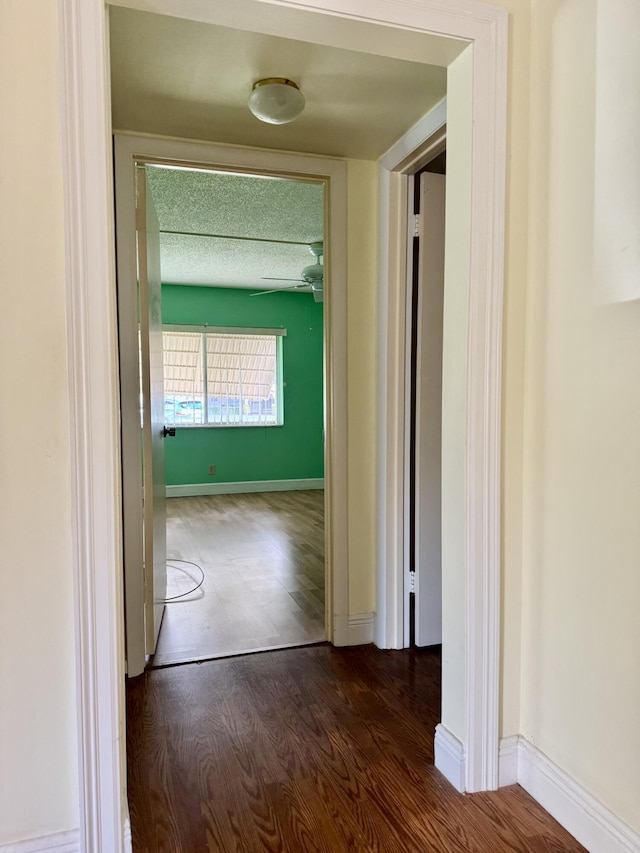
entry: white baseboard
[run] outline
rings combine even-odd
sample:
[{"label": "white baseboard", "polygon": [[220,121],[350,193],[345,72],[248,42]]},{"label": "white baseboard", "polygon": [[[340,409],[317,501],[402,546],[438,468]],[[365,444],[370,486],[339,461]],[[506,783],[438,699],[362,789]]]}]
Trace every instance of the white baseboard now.
[{"label": "white baseboard", "polygon": [[44,853],[44,851],[54,851],[54,853],[81,853],[80,834],[78,829],[59,833],[49,834],[45,836],[18,841],[0,844],[0,853]]},{"label": "white baseboard", "polygon": [[220,483],[205,483],[170,485],[166,487],[166,498],[208,495],[248,493],[282,491],[324,489],[324,479],[319,477],[314,479],[302,479],[255,481]]},{"label": "white baseboard", "polygon": [[500,746],[499,780],[501,786],[517,782],[570,833],[592,853],[638,853],[640,849],[640,834],[630,827],[538,749],[520,736],[503,739]]},{"label": "white baseboard", "polygon": [[374,613],[364,613],[362,614],[353,614],[349,616],[348,622],[347,645],[351,646],[367,644],[373,643],[374,631]]},{"label": "white baseboard", "polygon": [[[124,853],[132,853],[132,837],[131,824],[128,816],[125,820],[123,831],[123,843]],[[127,810],[128,813],[128,807]]]},{"label": "white baseboard", "polygon": [[436,727],[434,745],[434,762],[435,766],[455,788],[460,793],[465,792],[465,755],[463,743],[444,726],[440,723]]},{"label": "white baseboard", "polygon": [[499,750],[498,777],[498,784],[500,788],[518,783],[518,760],[521,737],[516,735],[500,739]]}]

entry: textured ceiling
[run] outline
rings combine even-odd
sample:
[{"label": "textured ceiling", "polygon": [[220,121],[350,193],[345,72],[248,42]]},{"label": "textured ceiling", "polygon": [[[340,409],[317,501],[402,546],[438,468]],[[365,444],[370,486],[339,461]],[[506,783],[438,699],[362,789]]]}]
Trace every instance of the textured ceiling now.
[{"label": "textured ceiling", "polygon": [[[433,65],[315,44],[312,30],[306,42],[117,7],[110,7],[110,27],[113,121],[115,129],[362,159],[376,159],[446,94],[446,69]],[[298,82],[306,98],[306,108],[301,117],[289,125],[275,126],[262,123],[248,111],[247,102],[254,81],[270,76],[285,76]]]},{"label": "textured ceiling", "polygon": [[324,205],[324,186],[320,183],[147,166],[148,182],[158,217],[161,234],[161,264],[163,281],[170,283],[278,289],[292,282],[264,282],[263,276],[298,279],[303,267],[313,263],[314,258],[306,244],[323,239]]}]

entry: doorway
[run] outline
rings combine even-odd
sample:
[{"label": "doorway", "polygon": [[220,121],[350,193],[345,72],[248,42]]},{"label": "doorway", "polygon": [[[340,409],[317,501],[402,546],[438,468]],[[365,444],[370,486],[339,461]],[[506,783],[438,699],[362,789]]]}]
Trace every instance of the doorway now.
[{"label": "doorway", "polygon": [[[121,790],[123,763],[119,709],[122,699],[120,550],[117,403],[115,364],[116,329],[113,299],[112,212],[107,82],[105,75],[105,13],[102,4],[71,0],[60,29],[63,84],[66,221],[69,265],[68,286],[71,392],[74,403],[71,440],[76,484],[74,507],[74,574],[78,599],[76,629],[79,654],[78,678],[81,739],[79,785],[84,794],[84,837],[88,849],[121,849],[126,816]],[[466,511],[470,555],[461,565],[469,583],[458,604],[468,615],[455,621],[456,636],[466,637],[474,650],[447,683],[450,706],[467,724],[450,723],[457,733],[450,755],[450,771],[470,760],[467,791],[497,785],[497,741],[493,733],[498,714],[497,672],[499,628],[499,533],[500,361],[506,119],[507,13],[453,2],[444,12],[441,5],[425,2],[408,12],[388,10],[374,21],[383,41],[392,33],[419,38],[444,43],[434,32],[473,42],[473,58],[466,83],[458,76],[449,90],[463,116],[474,121],[468,135],[473,141],[469,177],[474,203],[470,210],[457,200],[450,211],[466,210],[474,228],[461,238],[470,267],[462,277],[473,294],[467,339],[471,342],[470,405],[465,458],[475,498]],[[382,496],[388,484],[392,505],[381,497],[379,565],[395,565],[398,553],[394,505],[398,502],[393,418],[394,382],[391,373],[381,398],[378,425],[384,470],[377,487]],[[366,4],[354,2],[346,9],[321,15],[341,38],[361,39]],[[399,222],[405,208],[397,210],[396,180],[388,171],[381,179],[381,210],[391,224]],[[379,604],[380,636],[389,636],[386,623],[395,624],[396,575],[394,570]],[[293,11],[265,1],[271,15]],[[369,49],[385,53],[380,39]],[[389,256],[380,259],[381,271],[389,267]],[[388,320],[380,318],[386,342]],[[441,64],[451,61],[439,51]],[[379,572],[381,590],[386,573]],[[344,595],[342,614],[348,612]]]},{"label": "doorway", "polygon": [[[164,440],[169,501],[168,577],[175,585],[160,597],[168,628],[159,634],[156,665],[328,639],[339,645],[346,630],[344,595],[347,579],[340,522],[331,525],[334,510],[345,498],[342,472],[336,470],[347,436],[326,424],[340,425],[344,362],[336,358],[344,342],[339,331],[344,304],[344,237],[338,231],[344,215],[344,165],[304,157],[305,174],[294,155],[261,154],[258,170],[252,153],[202,144],[116,137],[116,181],[120,334],[123,435],[125,582],[127,593],[127,669],[130,676],[143,671],[147,657],[157,651],[141,624],[149,621],[147,556],[140,533],[146,516],[138,477],[128,475],[143,468],[140,445],[136,251],[133,210],[136,172],[146,171],[145,184],[160,202],[159,229],[168,246],[163,279],[185,283],[163,285],[164,411],[164,432],[177,434]],[[241,202],[243,193],[254,193],[257,184],[263,203],[266,191],[285,197],[289,218],[297,223],[299,238],[273,243]],[[198,224],[197,198],[241,200],[218,215],[237,218],[237,234],[223,233],[220,223]],[[190,272],[184,272],[184,244],[211,242],[232,258],[216,283],[211,259],[201,247]],[[163,205],[175,214],[177,197],[194,199],[184,222],[164,222]],[[299,277],[318,267],[326,271],[326,289],[315,282],[315,290]],[[224,529],[242,505],[246,537],[238,524],[230,540]],[[231,347],[234,359],[246,360],[246,371],[231,375],[225,368]],[[264,608],[269,594],[274,600],[271,620]],[[276,211],[277,227],[286,229],[285,214]],[[300,206],[314,209],[306,221]],[[271,376],[265,358],[272,347]],[[215,616],[205,605],[219,602]],[[259,272],[276,273],[263,282]],[[219,520],[217,545],[213,520]]]},{"label": "doorway", "polygon": [[409,474],[406,480],[407,496],[405,594],[405,645],[441,647],[442,641],[442,413],[443,311],[444,291],[446,154],[444,150],[409,179],[408,269],[410,278],[407,289],[407,369],[409,389],[407,396],[407,429],[405,439],[406,466]]},{"label": "doorway", "polygon": [[[162,443],[166,476],[166,584],[162,622],[156,644],[148,650],[152,667],[325,640],[323,339],[325,183],[278,176],[171,167],[156,163],[137,168],[137,180],[147,182],[146,204],[154,207],[159,225],[165,439]],[[150,524],[164,523],[154,509]]]}]

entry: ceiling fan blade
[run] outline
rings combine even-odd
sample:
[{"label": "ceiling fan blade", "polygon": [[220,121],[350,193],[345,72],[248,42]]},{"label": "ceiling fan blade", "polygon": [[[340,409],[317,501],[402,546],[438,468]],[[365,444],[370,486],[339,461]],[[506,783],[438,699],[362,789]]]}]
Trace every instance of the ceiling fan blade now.
[{"label": "ceiling fan blade", "polygon": [[[304,282],[300,284],[291,285],[286,287],[266,291],[262,291],[250,294],[250,296],[259,296],[266,295],[291,289],[296,289],[309,287]],[[290,280],[289,278],[284,280]]]},{"label": "ceiling fan blade", "polygon": [[280,278],[282,277],[261,277],[262,280],[270,280],[285,281],[304,282],[304,280],[302,279]]}]

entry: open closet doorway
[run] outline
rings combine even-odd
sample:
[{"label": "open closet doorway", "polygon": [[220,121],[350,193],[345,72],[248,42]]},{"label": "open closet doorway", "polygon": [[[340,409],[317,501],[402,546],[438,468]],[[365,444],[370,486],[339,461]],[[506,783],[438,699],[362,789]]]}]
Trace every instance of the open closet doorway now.
[{"label": "open closet doorway", "polygon": [[[327,197],[330,178],[299,173],[178,165],[174,159],[134,155],[131,137],[116,139],[116,159],[119,242],[119,299],[124,478],[125,566],[128,674],[134,675],[145,668],[335,639],[334,588],[327,580],[325,509],[326,410],[336,383],[327,384],[325,301],[330,285],[324,259],[329,250]],[[139,230],[154,209],[161,284],[154,299],[143,273],[157,265],[147,258],[151,241]],[[150,421],[147,387],[158,389],[158,379],[147,376],[155,360],[150,341],[160,341],[162,425]],[[158,506],[166,506],[166,556],[155,552],[153,529],[164,522]],[[147,306],[160,302],[160,331],[146,332]],[[147,458],[166,472],[160,495],[149,479]],[[141,431],[161,435],[162,467],[146,440],[138,440]],[[132,241],[130,205],[136,201],[137,238]],[[336,215],[340,221],[340,177],[335,175]],[[339,274],[335,310],[340,307]],[[330,537],[329,550],[340,544]],[[164,578],[155,568],[166,565]]]},{"label": "open closet doorway", "polygon": [[442,643],[442,385],[445,228],[446,150],[442,150],[409,180],[409,226],[407,308],[407,372],[409,383],[407,426],[405,441],[406,464],[409,475],[406,482],[408,509],[405,534],[406,569],[405,596],[405,646],[440,647]]}]

